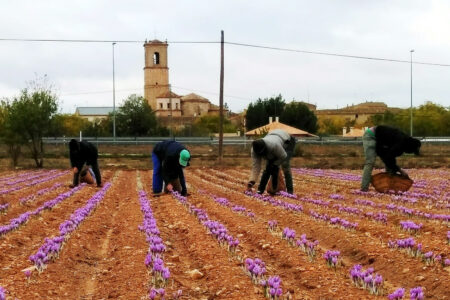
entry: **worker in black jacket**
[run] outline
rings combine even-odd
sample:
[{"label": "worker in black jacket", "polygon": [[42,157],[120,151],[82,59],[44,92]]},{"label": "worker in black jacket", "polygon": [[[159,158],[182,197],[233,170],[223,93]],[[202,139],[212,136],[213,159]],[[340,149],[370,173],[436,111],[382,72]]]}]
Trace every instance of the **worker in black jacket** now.
[{"label": "worker in black jacket", "polygon": [[152,152],[153,172],[152,190],[154,195],[159,195],[162,193],[163,183],[165,186],[167,191],[172,191],[179,181],[181,195],[185,196],[187,195],[187,191],[183,168],[189,166],[190,156],[190,152],[181,144],[173,140],[166,140],[168,141],[163,141],[156,144]]},{"label": "worker in black jacket", "polygon": [[399,173],[403,176],[408,177],[407,173],[396,165],[396,157],[400,156],[404,153],[412,153],[419,155],[421,144],[419,140],[410,136],[395,128],[382,125],[379,126],[368,128],[362,137],[365,156],[365,161],[361,184],[361,191],[367,191],[371,181],[371,175],[377,154],[385,164],[386,172],[393,174]]},{"label": "worker in black jacket", "polygon": [[95,176],[96,182],[98,187],[102,187],[101,176],[98,164],[98,151],[96,147],[92,143],[85,141],[78,142],[77,140],[71,139],[69,143],[69,149],[71,166],[73,169],[74,176],[73,177],[73,183],[70,187],[74,187],[79,184],[80,174],[85,164],[91,166]]}]

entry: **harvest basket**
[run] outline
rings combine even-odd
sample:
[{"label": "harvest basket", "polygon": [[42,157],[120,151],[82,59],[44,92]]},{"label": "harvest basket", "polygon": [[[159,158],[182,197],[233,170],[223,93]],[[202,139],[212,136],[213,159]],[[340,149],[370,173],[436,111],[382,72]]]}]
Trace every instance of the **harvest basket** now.
[{"label": "harvest basket", "polygon": [[386,193],[390,191],[399,192],[404,192],[410,189],[413,183],[412,179],[396,174],[390,174],[386,172],[382,172],[372,176],[371,182],[377,192]]},{"label": "harvest basket", "polygon": [[80,177],[80,182],[82,183],[93,184],[95,183],[94,179],[91,174],[90,175],[89,168],[86,166],[85,165],[79,175]]},{"label": "harvest basket", "polygon": [[286,187],[284,179],[283,173],[280,168],[278,176],[278,180],[277,189],[275,190],[273,190],[272,185],[272,176],[269,180],[266,191],[270,194],[274,194],[280,191],[286,191]]}]

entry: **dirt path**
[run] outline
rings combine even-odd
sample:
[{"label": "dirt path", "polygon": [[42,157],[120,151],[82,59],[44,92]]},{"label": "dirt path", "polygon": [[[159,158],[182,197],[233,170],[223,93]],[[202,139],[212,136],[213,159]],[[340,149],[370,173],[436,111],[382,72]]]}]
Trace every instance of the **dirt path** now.
[{"label": "dirt path", "polygon": [[[20,298],[24,298],[24,293],[29,297],[36,297],[42,294],[46,296],[51,295],[52,291],[50,289],[48,295],[47,291],[38,287],[35,291],[32,287],[36,285],[41,280],[43,273],[39,277],[36,272],[33,273],[32,280],[29,284],[26,282],[24,274],[20,271],[32,265],[28,258],[37,251],[39,247],[43,244],[44,238],[53,236],[59,232],[59,225],[69,217],[75,209],[84,205],[87,199],[93,195],[97,190],[97,188],[87,186],[70,197],[64,200],[50,211],[43,211],[39,217],[32,217],[26,224],[22,225],[19,229],[0,238],[0,266],[2,266],[2,286],[6,287],[11,294]],[[105,178],[108,179],[108,174],[105,174]],[[52,198],[45,198],[46,201]]]},{"label": "dirt path", "polygon": [[[342,255],[349,263],[348,268],[357,263],[361,264],[365,267],[372,266],[378,271],[392,284],[407,287],[413,287],[419,285],[428,285],[431,289],[427,293],[441,298],[446,292],[445,286],[449,283],[448,274],[440,265],[426,266],[419,260],[398,251],[389,250],[385,245],[380,244],[379,239],[374,237],[369,225],[363,220],[363,225],[368,230],[362,233],[347,231],[332,227],[312,219],[304,214],[296,214],[280,209],[275,209],[269,205],[267,205],[224,187],[224,183],[219,181],[215,184],[209,179],[198,183],[205,188],[213,190],[224,196],[231,197],[238,204],[243,205],[262,216],[266,215],[265,220],[277,219],[282,227],[289,227],[295,229],[298,234],[305,233],[309,236],[319,240],[321,245],[328,249],[340,250]],[[199,178],[195,175],[190,177],[193,183]]]},{"label": "dirt path", "polygon": [[[151,205],[161,233],[161,237],[168,247],[164,260],[170,269],[174,286],[172,290],[183,289],[183,299],[243,299],[241,295],[246,295],[245,299],[265,299],[259,292],[260,288],[256,288],[235,259],[231,258],[226,249],[220,247],[216,240],[209,236],[204,228],[193,215],[189,214],[184,206],[169,195],[165,195],[151,200]],[[144,174],[145,189],[150,195],[150,173]],[[193,270],[197,270],[203,275],[189,275]]]}]

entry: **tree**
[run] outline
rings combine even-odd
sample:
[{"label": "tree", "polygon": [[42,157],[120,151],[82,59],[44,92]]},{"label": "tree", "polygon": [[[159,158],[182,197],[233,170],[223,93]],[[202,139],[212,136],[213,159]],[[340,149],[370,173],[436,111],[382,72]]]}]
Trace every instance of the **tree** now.
[{"label": "tree", "polygon": [[[431,102],[426,102],[425,104],[413,109],[412,113],[413,115],[413,136],[450,136],[450,111],[449,109]],[[375,115],[370,118],[366,124],[367,126],[386,125],[396,127],[407,133],[410,133],[410,116],[411,114],[410,109],[402,109],[395,112],[387,111],[381,115]]]},{"label": "tree", "polygon": [[20,96],[14,98],[8,106],[10,117],[10,128],[16,135],[16,137],[27,141],[27,145],[30,149],[32,157],[35,161],[37,167],[43,167],[44,155],[43,137],[47,135],[52,127],[53,118],[58,108],[57,97],[52,90],[47,84],[45,75],[43,78],[39,78],[29,83],[29,87],[22,90]]},{"label": "tree", "polygon": [[[156,132],[157,128],[157,120],[155,115],[148,103],[142,96],[138,96],[135,94],[131,94],[125,101],[116,114],[116,126],[118,135],[125,136],[145,136]],[[112,118],[112,114],[110,114],[110,118]]]},{"label": "tree", "polygon": [[84,131],[91,126],[91,122],[77,115],[69,114],[58,114],[53,117],[51,132],[50,130],[50,135],[55,136],[78,136],[80,131]]},{"label": "tree", "polygon": [[261,99],[259,99],[254,103],[250,103],[247,109],[245,116],[245,125],[247,129],[248,130],[252,130],[259,127],[264,125],[267,124],[268,120],[268,116],[264,106],[264,104]]},{"label": "tree", "polygon": [[281,113],[280,120],[283,123],[306,131],[312,133],[316,133],[318,128],[317,119],[316,115],[304,104],[299,102],[291,102],[285,106],[283,112]]},{"label": "tree", "polygon": [[16,168],[21,152],[21,147],[25,142],[21,135],[16,134],[12,128],[13,121],[10,112],[10,105],[6,100],[2,100],[0,107],[0,137],[2,142],[6,144],[7,148],[7,152],[11,160],[12,166]]},{"label": "tree", "polygon": [[93,122],[88,122],[87,126],[83,126],[83,132],[85,136],[95,137],[106,136],[111,136],[113,132],[109,129],[112,128],[112,121],[110,121],[109,118],[103,119],[96,118]]},{"label": "tree", "polygon": [[322,136],[333,135],[341,135],[343,127],[347,127],[347,124],[349,120],[341,117],[327,117],[325,118],[320,118],[319,121],[319,125],[318,134]]},{"label": "tree", "polygon": [[[195,121],[193,125],[193,131],[197,131],[197,129],[200,133],[202,128],[207,130],[203,130],[210,134],[213,133],[218,133],[219,131],[219,124],[220,120],[219,116],[211,115],[205,115]],[[225,133],[229,133],[236,132],[237,130],[236,126],[232,124],[230,120],[226,118],[224,118],[223,127],[223,132]]]},{"label": "tree", "polygon": [[255,103],[250,103],[247,109],[245,118],[246,126],[247,130],[251,130],[262,126],[267,124],[269,120],[269,117],[273,117],[280,116],[283,111],[285,106],[285,102],[280,94],[278,96],[270,98],[266,98],[263,100],[259,98]]}]

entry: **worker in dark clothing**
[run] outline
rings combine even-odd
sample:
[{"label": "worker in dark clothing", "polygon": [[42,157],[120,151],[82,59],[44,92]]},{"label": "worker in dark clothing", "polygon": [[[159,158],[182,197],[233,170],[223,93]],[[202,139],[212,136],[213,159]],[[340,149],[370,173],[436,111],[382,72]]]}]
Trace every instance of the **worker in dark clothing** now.
[{"label": "worker in dark clothing", "polygon": [[247,189],[251,189],[258,179],[261,168],[262,161],[264,158],[267,162],[265,170],[264,169],[257,191],[262,195],[271,176],[273,192],[277,190],[279,169],[281,165],[285,179],[287,192],[291,194],[293,193],[293,183],[290,165],[290,160],[293,154],[296,142],[295,138],[285,131],[280,129],[276,129],[269,132],[264,138],[253,141],[251,153],[252,161],[252,169],[251,176],[247,185]]},{"label": "worker in dark clothing", "polygon": [[152,190],[155,196],[162,194],[163,184],[165,185],[165,191],[169,191],[176,190],[182,194],[180,195],[187,196],[187,191],[183,168],[189,166],[190,156],[190,152],[181,144],[172,140],[166,140],[168,141],[163,141],[156,144],[152,152],[153,172]]},{"label": "worker in dark clothing", "polygon": [[80,174],[85,164],[91,166],[93,172],[95,176],[96,182],[98,187],[102,187],[101,176],[98,164],[98,150],[92,143],[85,141],[78,142],[77,140],[73,139],[69,141],[69,149],[71,166],[73,169],[74,176],[73,177],[73,183],[70,187],[74,187],[78,185],[80,181]]},{"label": "worker in dark clothing", "polygon": [[421,144],[419,140],[410,136],[395,128],[382,125],[379,126],[368,128],[362,137],[365,156],[365,161],[361,184],[361,191],[368,191],[371,180],[371,175],[377,154],[385,164],[386,172],[393,174],[399,173],[403,176],[408,177],[407,173],[396,165],[396,157],[400,156],[404,153],[412,153],[419,155]]}]

